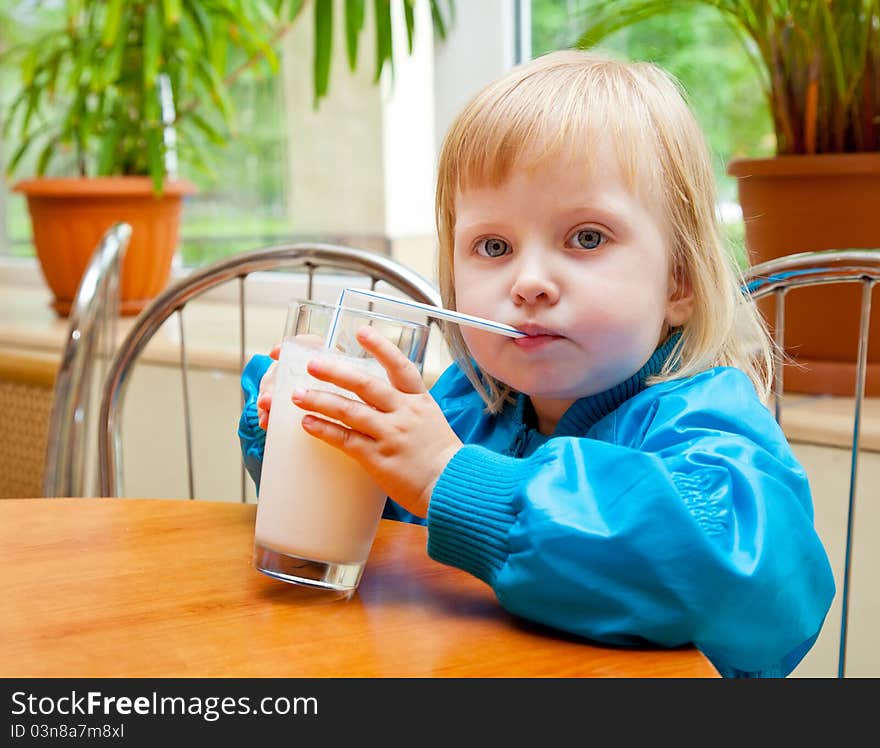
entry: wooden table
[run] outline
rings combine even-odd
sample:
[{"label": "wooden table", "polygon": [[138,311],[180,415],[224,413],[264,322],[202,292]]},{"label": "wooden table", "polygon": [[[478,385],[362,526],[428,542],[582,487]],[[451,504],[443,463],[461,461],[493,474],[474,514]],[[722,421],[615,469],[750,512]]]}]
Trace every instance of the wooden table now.
[{"label": "wooden table", "polygon": [[251,564],[255,506],[221,502],[141,499],[12,499],[0,501],[0,676],[11,677],[471,677],[609,676],[614,677],[718,677],[708,660],[696,650],[630,650],[596,646],[520,620],[504,612],[487,586],[464,572],[436,563],[426,556],[424,527],[383,520],[359,589],[351,599],[278,581],[258,573]]}]

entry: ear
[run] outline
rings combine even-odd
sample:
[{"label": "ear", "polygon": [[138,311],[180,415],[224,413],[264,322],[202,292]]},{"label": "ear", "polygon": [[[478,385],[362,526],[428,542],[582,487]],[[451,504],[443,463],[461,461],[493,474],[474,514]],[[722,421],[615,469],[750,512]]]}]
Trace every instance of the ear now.
[{"label": "ear", "polygon": [[691,318],[694,308],[694,295],[692,285],[683,268],[677,266],[670,275],[669,289],[670,288],[666,309],[665,321],[669,327],[674,328],[682,326]]}]

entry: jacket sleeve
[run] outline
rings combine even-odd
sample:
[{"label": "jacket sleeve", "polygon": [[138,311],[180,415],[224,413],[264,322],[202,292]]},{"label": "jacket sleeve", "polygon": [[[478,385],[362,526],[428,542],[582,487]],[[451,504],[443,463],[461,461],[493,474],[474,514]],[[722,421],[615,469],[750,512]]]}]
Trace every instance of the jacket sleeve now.
[{"label": "jacket sleeve", "polygon": [[238,434],[243,458],[246,470],[254,482],[257,492],[259,488],[266,432],[259,424],[257,412],[257,400],[260,382],[273,361],[269,356],[255,355],[248,363],[242,373],[240,382],[244,398],[244,405],[239,419]]},{"label": "jacket sleeve", "polygon": [[753,394],[734,397],[735,409],[722,381],[697,397],[643,397],[644,403],[613,420],[613,440],[554,436],[527,458],[512,458],[474,444],[461,447],[437,482],[428,513],[428,553],[437,560],[464,569],[490,584],[503,607],[515,614],[602,642],[627,646],[647,642],[671,647],[691,643],[702,649],[723,675],[787,675],[811,646],[820,629],[834,593],[833,578],[825,551],[814,529],[808,481],[771,416]]}]

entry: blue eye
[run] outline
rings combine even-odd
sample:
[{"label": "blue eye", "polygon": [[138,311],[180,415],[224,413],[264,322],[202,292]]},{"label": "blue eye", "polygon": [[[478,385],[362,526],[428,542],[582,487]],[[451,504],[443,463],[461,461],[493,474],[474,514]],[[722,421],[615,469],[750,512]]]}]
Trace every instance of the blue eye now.
[{"label": "blue eye", "polygon": [[574,233],[571,238],[575,247],[583,249],[595,249],[601,245],[606,239],[600,230],[594,229],[581,229]]},{"label": "blue eye", "polygon": [[481,240],[477,243],[476,250],[478,254],[493,258],[502,256],[510,252],[510,245],[505,240],[495,237]]}]

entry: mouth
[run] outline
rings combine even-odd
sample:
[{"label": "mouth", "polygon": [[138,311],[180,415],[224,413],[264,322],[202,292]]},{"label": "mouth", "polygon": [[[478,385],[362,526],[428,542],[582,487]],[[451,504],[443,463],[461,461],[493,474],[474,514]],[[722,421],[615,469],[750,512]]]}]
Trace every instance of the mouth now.
[{"label": "mouth", "polygon": [[526,323],[521,325],[516,325],[517,329],[527,334],[527,337],[517,338],[512,341],[520,348],[530,350],[545,346],[564,337],[544,327],[530,323]]}]

